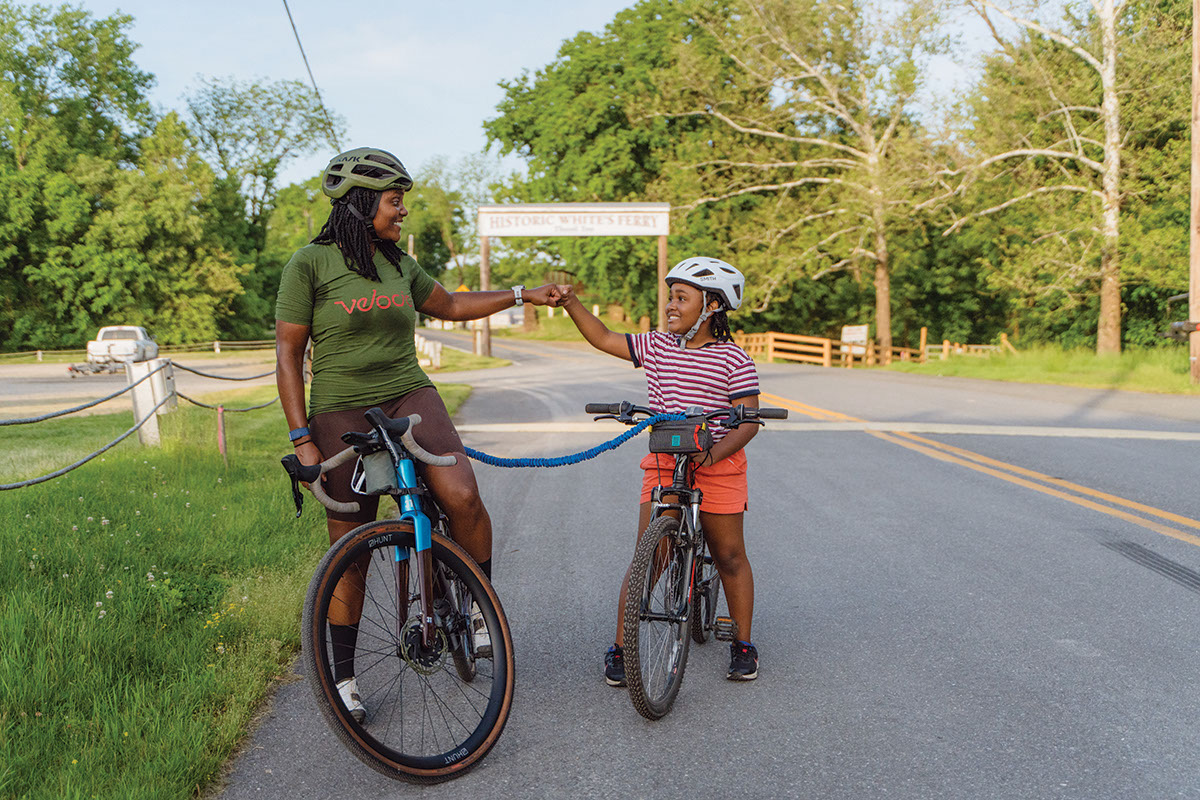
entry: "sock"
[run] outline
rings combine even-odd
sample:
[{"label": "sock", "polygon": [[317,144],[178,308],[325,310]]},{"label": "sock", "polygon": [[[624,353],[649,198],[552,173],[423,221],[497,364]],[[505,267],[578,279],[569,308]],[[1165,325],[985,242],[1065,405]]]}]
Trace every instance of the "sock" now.
[{"label": "sock", "polygon": [[359,627],[358,623],[350,625],[329,625],[330,636],[334,660],[333,667],[335,683],[355,676],[354,655]]},{"label": "sock", "polygon": [[490,583],[492,575],[492,559],[490,558],[478,564]]}]

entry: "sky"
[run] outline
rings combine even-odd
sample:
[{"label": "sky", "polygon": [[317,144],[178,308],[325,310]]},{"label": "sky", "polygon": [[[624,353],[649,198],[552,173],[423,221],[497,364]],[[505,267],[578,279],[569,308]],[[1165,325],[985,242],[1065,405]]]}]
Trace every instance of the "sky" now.
[{"label": "sky", "polygon": [[[620,10],[635,4],[636,0],[526,0],[519,2],[468,0],[388,4],[358,0],[287,0],[324,103],[345,120],[347,133],[342,147],[374,146],[393,152],[414,172],[438,155],[453,163],[486,147],[482,123],[493,116],[504,94],[498,83],[541,68],[553,60],[562,42],[582,31],[601,32]],[[198,85],[198,76],[274,81],[292,79],[310,83],[282,0],[75,0],[98,18],[121,12],[135,18],[127,35],[140,46],[133,56],[137,65],[157,78],[150,98],[160,111],[184,110],[183,96]],[[283,185],[316,176],[334,153],[324,151],[292,161],[281,174]],[[945,95],[966,84],[970,72],[948,62],[936,67],[938,87]],[[502,162],[506,171],[520,170],[523,162],[511,155]]]},{"label": "sky", "polygon": [[[487,141],[481,123],[492,116],[504,93],[497,83],[543,67],[554,58],[562,42],[582,31],[601,32],[619,11],[636,0],[524,0],[517,2],[466,0],[379,3],[354,0],[288,0],[293,17],[324,102],[345,120],[347,133],[342,147],[372,146],[390,150],[414,171],[437,155],[453,161],[483,150]],[[127,35],[141,47],[133,55],[138,67],[157,76],[151,99],[162,111],[185,108],[181,97],[197,85],[197,76],[310,82],[282,0],[195,0],[82,0],[81,5],[98,18],[121,12],[135,18]],[[281,175],[284,184],[309,179],[324,167],[332,153],[324,152],[293,162]],[[520,163],[512,158],[505,166],[516,169]]]}]

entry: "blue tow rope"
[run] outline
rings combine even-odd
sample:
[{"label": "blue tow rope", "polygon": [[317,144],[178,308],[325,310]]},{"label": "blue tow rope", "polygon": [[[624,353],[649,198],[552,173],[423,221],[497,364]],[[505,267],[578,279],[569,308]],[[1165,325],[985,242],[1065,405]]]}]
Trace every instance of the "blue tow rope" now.
[{"label": "blue tow rope", "polygon": [[613,450],[655,423],[666,420],[680,420],[686,418],[681,414],[658,414],[643,421],[610,441],[576,454],[547,458],[501,458],[487,454],[469,447],[464,448],[467,455],[471,458],[491,466],[506,467],[557,467],[580,463],[593,458],[606,451]]}]

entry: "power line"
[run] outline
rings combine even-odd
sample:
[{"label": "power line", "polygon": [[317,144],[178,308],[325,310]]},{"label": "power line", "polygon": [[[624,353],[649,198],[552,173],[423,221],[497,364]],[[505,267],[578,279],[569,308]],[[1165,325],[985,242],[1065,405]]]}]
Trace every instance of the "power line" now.
[{"label": "power line", "polygon": [[324,116],[331,141],[337,150],[341,151],[341,145],[335,131],[329,114],[324,104],[303,47],[288,4],[288,0],[282,0],[299,49],[320,107]]}]

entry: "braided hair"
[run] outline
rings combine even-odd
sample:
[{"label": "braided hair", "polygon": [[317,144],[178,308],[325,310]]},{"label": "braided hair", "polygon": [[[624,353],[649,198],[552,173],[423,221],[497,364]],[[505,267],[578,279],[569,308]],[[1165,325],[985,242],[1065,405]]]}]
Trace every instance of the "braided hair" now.
[{"label": "braided hair", "polygon": [[348,269],[374,282],[380,280],[373,258],[373,249],[381,252],[387,260],[399,270],[401,261],[405,253],[393,242],[379,238],[372,223],[382,192],[355,186],[341,198],[333,201],[331,213],[327,221],[312,243],[317,244],[334,244],[340,249]]},{"label": "braided hair", "polygon": [[709,317],[711,333],[718,342],[734,342],[727,316],[726,309],[722,296],[717,293],[705,292],[706,303],[715,300],[722,306]]}]

